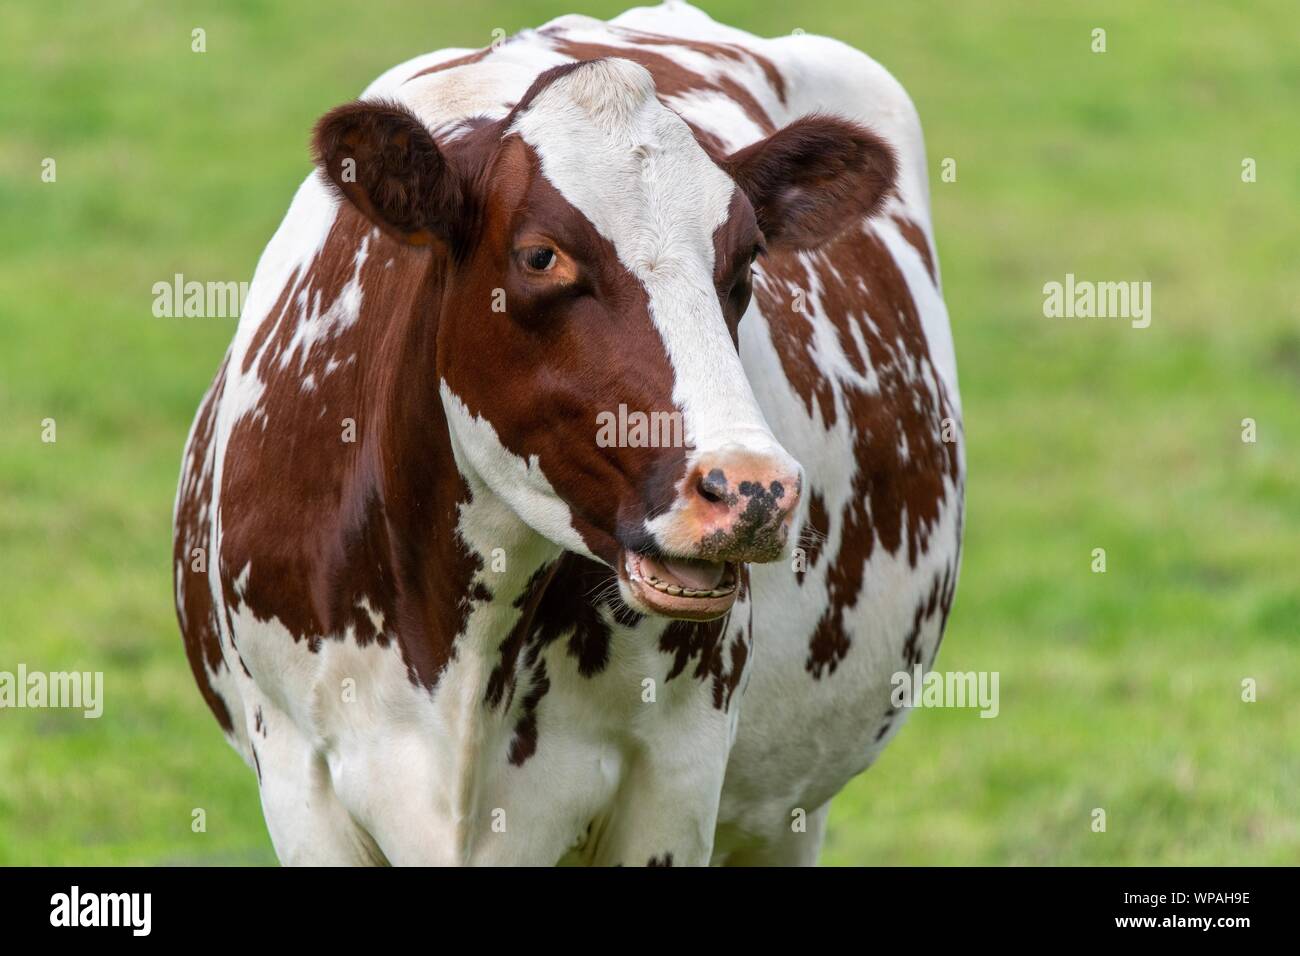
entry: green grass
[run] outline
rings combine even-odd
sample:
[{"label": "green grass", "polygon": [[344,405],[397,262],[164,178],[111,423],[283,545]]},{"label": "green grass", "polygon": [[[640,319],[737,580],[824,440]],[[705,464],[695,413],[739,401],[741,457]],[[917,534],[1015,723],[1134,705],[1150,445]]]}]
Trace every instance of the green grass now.
[{"label": "green grass", "polygon": [[[927,128],[938,243],[959,356],[971,464],[964,571],[940,666],[1001,672],[1001,716],[985,721],[971,711],[920,711],[878,763],[834,802],[826,863],[1282,864],[1300,860],[1300,305],[1300,133],[1299,12],[1291,0],[1261,0],[1241,10],[1210,1],[909,3],[810,0],[798,6],[719,0],[705,4],[715,17],[769,36],[800,28],[850,41],[882,60],[910,89]],[[304,4],[298,13],[255,2],[52,3],[5,5],[0,77],[0,345],[0,668],[105,670],[108,710],[98,722],[57,711],[0,711],[0,863],[273,862],[252,776],[224,742],[191,682],[171,610],[169,513],[187,425],[233,331],[233,321],[153,319],[151,285],[178,272],[200,279],[247,278],[307,167],[306,137],[315,118],[395,63],[438,46],[484,46],[496,26],[511,32],[573,9],[609,17],[621,4],[544,2]],[[1068,273],[1097,280],[1152,280],[1155,319],[1144,331],[1117,320],[1045,320],[1041,286]],[[957,159],[957,182],[939,182],[941,158]],[[1090,53],[1092,28],[1108,30],[1106,54]],[[207,54],[189,51],[193,27],[207,30]],[[1240,181],[1242,157],[1258,161],[1258,182]],[[56,158],[57,183],[40,182],[42,158]],[[1244,417],[1258,421],[1258,443],[1239,440]],[[1095,547],[1107,549],[1107,574],[1089,571]],[[1244,677],[1258,681],[1258,702],[1240,701]],[[57,443],[39,441],[44,418],[57,420]],[[1093,807],[1107,811],[1106,833],[1091,832]],[[192,809],[207,811],[206,833],[191,832]]]}]

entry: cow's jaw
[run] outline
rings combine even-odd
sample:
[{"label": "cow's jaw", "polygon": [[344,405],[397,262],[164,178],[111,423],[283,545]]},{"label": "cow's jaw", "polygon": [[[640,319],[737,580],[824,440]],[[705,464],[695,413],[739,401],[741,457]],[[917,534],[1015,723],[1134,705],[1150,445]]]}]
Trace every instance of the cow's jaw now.
[{"label": "cow's jaw", "polygon": [[639,612],[686,620],[706,621],[720,617],[730,611],[738,594],[739,566],[733,562],[712,562],[623,551],[619,571],[620,590],[625,603]]},{"label": "cow's jaw", "polygon": [[455,462],[462,476],[475,494],[489,493],[501,501],[516,520],[501,520],[496,534],[500,545],[518,546],[519,537],[530,532],[551,542],[557,556],[561,548],[599,560],[575,528],[572,510],[550,485],[535,456],[524,458],[504,447],[492,423],[471,411],[444,379],[439,386]]}]

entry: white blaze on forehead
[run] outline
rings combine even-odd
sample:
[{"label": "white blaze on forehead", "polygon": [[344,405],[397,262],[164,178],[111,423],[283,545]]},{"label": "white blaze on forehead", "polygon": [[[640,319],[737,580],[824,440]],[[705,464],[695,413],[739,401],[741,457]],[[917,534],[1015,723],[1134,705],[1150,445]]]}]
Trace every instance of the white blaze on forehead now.
[{"label": "white blaze on forehead", "polygon": [[727,220],[735,184],[707,156],[684,121],[657,99],[651,73],[629,60],[608,59],[585,63],[542,89],[511,126],[537,153],[544,177],[612,243],[621,263],[643,284],[649,299],[650,312],[675,373],[674,400],[683,411],[687,439],[702,451],[736,443],[758,452],[781,452],[764,422],[724,322],[714,286],[714,231]]}]

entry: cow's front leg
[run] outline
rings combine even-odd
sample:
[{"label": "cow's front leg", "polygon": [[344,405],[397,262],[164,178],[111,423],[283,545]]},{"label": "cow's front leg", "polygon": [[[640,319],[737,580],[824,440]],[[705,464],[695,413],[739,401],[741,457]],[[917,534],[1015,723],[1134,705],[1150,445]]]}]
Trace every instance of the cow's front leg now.
[{"label": "cow's front leg", "polygon": [[724,855],[714,862],[730,867],[737,866],[793,867],[817,865],[824,840],[830,805],[829,801],[808,814],[800,826],[797,819],[782,822],[782,826],[762,842],[744,846]]},{"label": "cow's front leg", "polygon": [[282,865],[342,866],[349,865],[381,865],[386,862],[380,850],[340,803],[333,789],[326,761],[305,734],[264,696],[249,690],[245,691],[251,702],[247,709],[250,744],[258,776],[260,794],[267,828]]},{"label": "cow's front leg", "polygon": [[596,824],[590,861],[595,865],[662,866],[703,866],[709,863],[712,852],[721,788],[730,746],[730,715],[710,708],[708,714],[692,707],[692,716],[657,728],[629,763],[611,812]]}]

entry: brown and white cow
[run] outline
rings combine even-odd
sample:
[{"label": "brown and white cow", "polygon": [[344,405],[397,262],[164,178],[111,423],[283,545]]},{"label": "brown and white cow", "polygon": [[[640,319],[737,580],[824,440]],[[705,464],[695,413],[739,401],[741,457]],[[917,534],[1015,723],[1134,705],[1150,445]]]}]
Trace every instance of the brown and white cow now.
[{"label": "brown and white cow", "polygon": [[[718,24],[683,3],[631,10],[609,23],[568,16],[482,51],[443,50],[388,71],[355,102],[325,114],[313,136],[317,163],[260,260],[237,334],[193,425],[184,460],[175,516],[175,598],[194,678],[228,737],[257,773],[269,835],[285,863],[813,863],[832,796],[875,758],[905,716],[890,705],[890,675],[933,660],[954,594],[961,536],[964,471],[954,357],[932,244],[922,132],[906,93],[875,61],[841,43],[807,34],[764,40]],[[601,441],[601,423],[628,412],[680,424],[680,442],[632,429]]]}]

